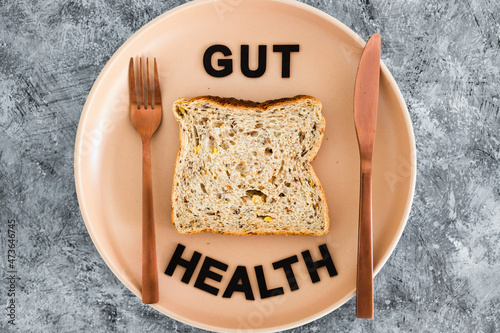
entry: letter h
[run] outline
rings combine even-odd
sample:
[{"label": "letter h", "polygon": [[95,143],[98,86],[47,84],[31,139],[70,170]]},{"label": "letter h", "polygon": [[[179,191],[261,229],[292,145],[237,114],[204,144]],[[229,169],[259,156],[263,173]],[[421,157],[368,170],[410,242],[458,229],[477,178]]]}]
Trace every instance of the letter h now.
[{"label": "letter h", "polygon": [[185,248],[185,246],[178,244],[176,249],[173,255],[165,272],[166,275],[172,276],[177,266],[181,266],[185,268],[185,271],[181,281],[188,284],[192,276],[201,257],[201,253],[194,251],[194,252],[190,261],[188,261],[182,258],[181,257]]},{"label": "letter h", "polygon": [[326,243],[319,246],[320,252],[323,258],[317,261],[313,261],[309,250],[303,251],[302,255],[306,264],[310,277],[313,283],[320,281],[320,278],[318,274],[317,270],[322,267],[326,267],[328,271],[330,277],[336,276],[337,272],[328,249]]}]

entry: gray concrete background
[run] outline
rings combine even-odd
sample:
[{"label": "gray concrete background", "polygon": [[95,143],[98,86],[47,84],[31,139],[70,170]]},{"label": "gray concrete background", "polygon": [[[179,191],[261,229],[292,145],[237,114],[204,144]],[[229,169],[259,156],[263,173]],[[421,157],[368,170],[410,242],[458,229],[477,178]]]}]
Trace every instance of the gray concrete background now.
[{"label": "gray concrete background", "polygon": [[[499,119],[500,67],[500,2],[491,0],[410,1],[406,0],[305,1],[335,17],[366,39],[375,31],[383,35],[383,58],[398,83],[407,102],[415,132],[418,152],[418,175],[415,199],[409,222],[395,251],[375,281],[376,303],[376,321],[356,320],[354,298],[334,313],[290,332],[500,332],[500,172]],[[96,251],[85,228],[76,198],[73,174],[73,148],[79,117],[88,92],[100,71],[119,46],[148,21],[185,1],[134,0],[82,1],[44,0],[1,0],[0,5],[0,197],[1,236],[0,331],[13,330],[7,323],[7,220],[17,220],[18,255],[17,332],[199,332],[146,307],[116,279]]]}]

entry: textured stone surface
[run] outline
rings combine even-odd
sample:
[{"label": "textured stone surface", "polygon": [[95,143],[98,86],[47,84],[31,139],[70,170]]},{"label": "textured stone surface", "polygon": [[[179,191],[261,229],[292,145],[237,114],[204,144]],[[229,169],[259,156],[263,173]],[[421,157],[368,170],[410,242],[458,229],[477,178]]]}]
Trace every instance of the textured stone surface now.
[{"label": "textured stone surface", "polygon": [[[336,17],[365,39],[375,31],[383,35],[383,57],[405,96],[414,126],[418,152],[418,175],[415,199],[409,222],[395,251],[375,281],[376,291],[376,321],[356,320],[354,299],[327,316],[290,332],[496,332],[500,331],[500,167],[499,95],[500,89],[500,2],[491,0],[411,1],[404,0],[326,1],[305,1]],[[92,84],[107,61],[122,43],[147,22],[184,1],[137,0],[83,1],[44,0],[2,0],[0,4],[0,131],[1,264],[0,305],[6,305],[6,225],[9,218],[18,220],[18,307],[17,332],[138,332],[142,331],[191,332],[199,331],[160,314],[144,305],[117,280],[101,259],[87,233],[78,207],[73,178],[73,145],[81,110]],[[7,325],[6,311],[0,311],[0,331],[14,330]]]}]

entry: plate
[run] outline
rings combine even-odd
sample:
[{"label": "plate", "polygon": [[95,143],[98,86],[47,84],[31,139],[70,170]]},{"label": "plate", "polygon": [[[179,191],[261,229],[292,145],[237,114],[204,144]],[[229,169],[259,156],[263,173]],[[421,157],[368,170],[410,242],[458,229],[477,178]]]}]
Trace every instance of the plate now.
[{"label": "plate", "polygon": [[[158,62],[164,109],[163,121],[152,142],[152,166],[160,292],[160,302],[152,307],[167,315],[192,326],[215,331],[263,331],[288,329],[314,320],[334,310],[354,296],[355,288],[359,182],[359,157],[352,110],[354,80],[364,41],[340,22],[323,12],[295,1],[210,1],[191,2],[161,15],[138,31],[114,54],[97,79],[89,95],[80,120],[75,147],[75,174],[77,194],[83,217],[92,240],[105,262],[125,286],[139,297],[141,288],[141,140],[129,119],[128,103],[127,70],[130,57],[156,57]],[[178,125],[171,111],[171,106],[176,98],[209,94],[259,101],[303,94],[312,95],[322,101],[326,130],[321,148],[312,164],[324,188],[330,209],[331,227],[329,234],[321,237],[307,236],[227,236],[207,233],[188,235],[177,234],[172,225],[170,200],[175,160],[179,145]],[[382,64],[379,109],[373,168],[374,270],[379,272],[399,240],[409,214],[415,185],[416,163],[414,138],[410,118],[401,94],[388,69]],[[259,74],[259,44],[266,52],[266,70]],[[308,258],[319,267],[305,265]],[[245,59],[246,49],[249,55],[247,67]]]}]

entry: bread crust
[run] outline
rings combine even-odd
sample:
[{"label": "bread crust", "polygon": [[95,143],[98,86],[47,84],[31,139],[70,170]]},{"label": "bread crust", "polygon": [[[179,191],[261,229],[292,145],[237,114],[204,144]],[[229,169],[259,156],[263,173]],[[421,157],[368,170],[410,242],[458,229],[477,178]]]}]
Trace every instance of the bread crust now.
[{"label": "bread crust", "polygon": [[269,108],[284,104],[296,102],[306,99],[311,99],[316,103],[321,105],[321,102],[317,99],[311,96],[305,95],[298,95],[291,97],[269,100],[262,102],[258,102],[247,100],[243,100],[234,98],[230,98],[207,95],[202,95],[204,96],[200,96],[189,98],[180,98],[176,101],[186,101],[189,103],[195,101],[203,101],[210,102],[226,107],[259,109],[263,111],[267,110]]},{"label": "bread crust", "polygon": [[[309,230],[277,230],[234,232],[225,231],[221,232],[210,228],[190,230],[183,232],[176,228],[175,223],[176,218],[174,212],[174,189],[178,171],[180,155],[185,143],[182,139],[182,131],[179,123],[179,134],[180,146],[176,158],[176,162],[174,172],[174,181],[172,186],[171,205],[171,220],[177,232],[181,234],[192,234],[208,232],[224,235],[242,236],[257,235],[297,235],[322,236],[328,233],[330,228],[329,208],[326,202],[326,196],[320,181],[310,163],[314,160],[323,140],[326,122],[322,115],[321,120],[323,125],[320,134],[320,138],[307,158],[309,171],[320,191],[322,200],[325,202],[325,209],[324,214],[325,226],[324,230],[313,232]],[[176,119],[179,120],[179,116],[176,111],[176,107],[179,102],[189,103],[196,101],[203,101],[217,104],[222,107],[227,107],[244,109],[248,108],[253,109],[258,109],[264,112],[271,108],[282,105],[309,99],[322,106],[320,101],[314,97],[307,95],[298,95],[291,97],[269,100],[262,102],[258,102],[233,98],[205,95],[189,98],[178,98],[173,105],[173,112]]]}]

